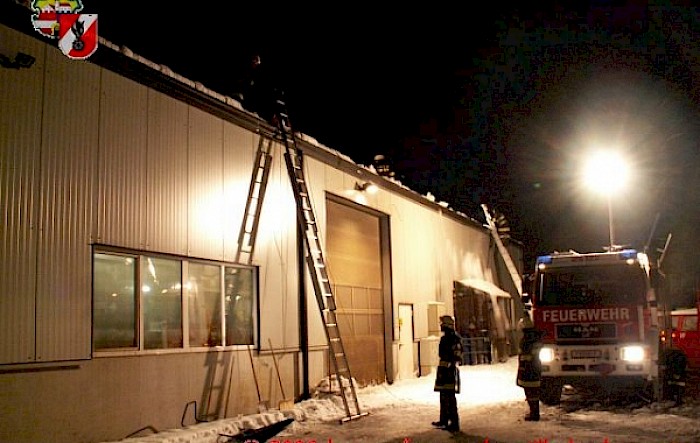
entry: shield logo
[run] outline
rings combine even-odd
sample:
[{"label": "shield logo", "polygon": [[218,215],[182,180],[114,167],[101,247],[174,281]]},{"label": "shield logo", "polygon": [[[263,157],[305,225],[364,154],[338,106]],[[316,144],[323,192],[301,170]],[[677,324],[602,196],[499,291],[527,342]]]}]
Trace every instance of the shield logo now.
[{"label": "shield logo", "polygon": [[72,59],[82,60],[86,59],[96,51],[98,44],[97,19],[97,14],[59,14],[58,18],[59,28],[59,37],[58,46],[65,55]]},{"label": "shield logo", "polygon": [[34,12],[32,16],[32,23],[35,29],[46,37],[53,38],[57,38],[59,34],[59,15],[66,13],[76,13],[83,9],[81,0],[32,0],[31,7]]}]

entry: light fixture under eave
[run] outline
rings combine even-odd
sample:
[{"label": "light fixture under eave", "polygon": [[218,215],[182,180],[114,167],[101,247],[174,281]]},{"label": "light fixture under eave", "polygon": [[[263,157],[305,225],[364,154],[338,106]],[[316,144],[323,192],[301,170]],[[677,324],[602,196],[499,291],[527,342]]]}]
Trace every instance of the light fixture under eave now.
[{"label": "light fixture under eave", "polygon": [[362,192],[366,192],[370,194],[374,194],[378,192],[378,186],[370,182],[365,182],[361,184],[357,182],[355,184],[355,190],[358,191]]}]

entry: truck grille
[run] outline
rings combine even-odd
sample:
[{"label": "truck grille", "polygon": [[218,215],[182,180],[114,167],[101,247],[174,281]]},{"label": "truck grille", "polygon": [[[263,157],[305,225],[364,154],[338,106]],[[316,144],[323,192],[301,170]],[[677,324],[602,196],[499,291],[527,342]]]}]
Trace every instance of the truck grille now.
[{"label": "truck grille", "polygon": [[557,339],[563,340],[567,340],[612,339],[617,338],[617,329],[615,323],[596,323],[594,324],[560,324],[556,326],[556,333]]}]

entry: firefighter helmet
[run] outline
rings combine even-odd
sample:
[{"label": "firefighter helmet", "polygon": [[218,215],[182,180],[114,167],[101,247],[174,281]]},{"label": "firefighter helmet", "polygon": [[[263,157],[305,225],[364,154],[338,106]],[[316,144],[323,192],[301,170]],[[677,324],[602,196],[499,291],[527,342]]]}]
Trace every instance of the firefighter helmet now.
[{"label": "firefighter helmet", "polygon": [[454,318],[448,315],[444,315],[440,317],[440,325],[443,326],[449,327],[450,329],[454,329],[455,327],[455,323]]}]

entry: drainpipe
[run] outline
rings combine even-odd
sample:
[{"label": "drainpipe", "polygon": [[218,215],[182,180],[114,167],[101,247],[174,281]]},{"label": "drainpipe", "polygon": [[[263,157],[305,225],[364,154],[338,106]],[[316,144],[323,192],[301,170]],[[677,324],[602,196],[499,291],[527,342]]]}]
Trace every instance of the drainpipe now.
[{"label": "drainpipe", "polygon": [[297,252],[298,274],[299,300],[299,325],[300,343],[302,374],[300,390],[300,400],[310,399],[309,374],[309,348],[308,325],[308,307],[306,293],[305,264],[304,235],[301,225],[297,222]]}]

